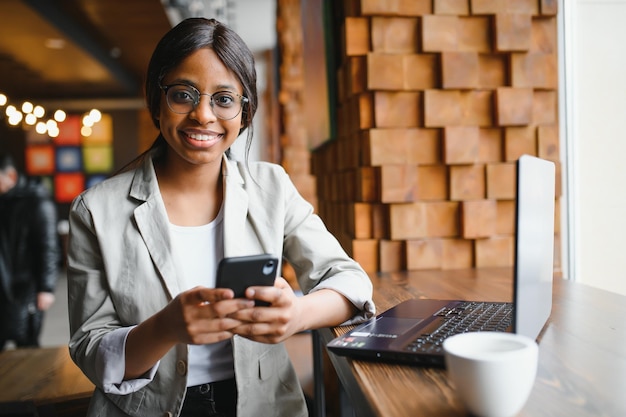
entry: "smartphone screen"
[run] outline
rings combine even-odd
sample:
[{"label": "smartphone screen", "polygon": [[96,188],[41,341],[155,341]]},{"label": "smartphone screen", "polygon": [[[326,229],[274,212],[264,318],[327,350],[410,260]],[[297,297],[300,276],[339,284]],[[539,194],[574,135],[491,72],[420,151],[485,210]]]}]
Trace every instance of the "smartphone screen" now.
[{"label": "smartphone screen", "polygon": [[[246,289],[251,286],[273,286],[277,273],[279,263],[278,258],[270,254],[257,255],[223,258],[218,265],[216,288],[229,288],[233,290],[236,298],[244,298]],[[256,305],[268,305],[268,303],[256,301]]]}]

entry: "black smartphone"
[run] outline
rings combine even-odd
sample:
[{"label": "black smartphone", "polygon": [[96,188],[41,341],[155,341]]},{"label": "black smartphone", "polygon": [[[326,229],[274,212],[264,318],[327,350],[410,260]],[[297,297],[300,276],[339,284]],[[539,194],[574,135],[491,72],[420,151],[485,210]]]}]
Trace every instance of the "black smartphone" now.
[{"label": "black smartphone", "polygon": [[[235,294],[235,298],[245,298],[245,290],[251,286],[273,286],[277,273],[278,263],[278,258],[270,254],[262,254],[258,255],[254,255],[223,258],[218,265],[216,284],[216,288],[229,288],[233,290]],[[270,303],[256,300],[254,305],[261,306],[266,306]]]}]

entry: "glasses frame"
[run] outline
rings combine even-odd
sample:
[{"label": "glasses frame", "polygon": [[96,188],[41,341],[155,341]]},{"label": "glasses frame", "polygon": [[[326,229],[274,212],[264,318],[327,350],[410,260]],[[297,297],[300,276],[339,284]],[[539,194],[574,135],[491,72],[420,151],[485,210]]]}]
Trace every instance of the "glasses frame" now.
[{"label": "glasses frame", "polygon": [[[175,114],[188,114],[194,111],[199,105],[201,96],[208,96],[211,108],[214,115],[221,120],[231,120],[237,117],[242,112],[244,104],[249,102],[248,98],[235,92],[227,90],[221,90],[212,94],[206,93],[202,93],[195,87],[189,84],[183,83],[173,83],[175,84],[163,85],[159,84],[160,89],[164,92],[168,108]],[[197,93],[197,99],[193,101],[191,110],[187,112],[180,112],[176,111],[172,108],[168,94],[169,89],[178,86],[183,86],[191,89]],[[213,95],[226,92],[238,97],[240,102],[240,107],[238,112],[233,117],[227,118],[220,117],[215,111],[215,103],[213,99]]]}]

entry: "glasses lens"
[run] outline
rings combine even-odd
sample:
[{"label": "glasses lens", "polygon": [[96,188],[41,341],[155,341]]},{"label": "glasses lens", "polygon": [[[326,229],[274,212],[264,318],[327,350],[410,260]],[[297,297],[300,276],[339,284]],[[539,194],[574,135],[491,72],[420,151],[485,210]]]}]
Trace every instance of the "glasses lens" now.
[{"label": "glasses lens", "polygon": [[242,102],[241,98],[236,94],[229,92],[216,92],[212,97],[213,111],[218,118],[225,120],[229,120],[237,116],[241,110]]},{"label": "glasses lens", "polygon": [[199,100],[199,96],[198,92],[188,86],[180,85],[175,85],[168,88],[167,93],[167,101],[170,108],[174,113],[185,114],[191,112]]},{"label": "glasses lens", "polygon": [[194,87],[183,85],[171,85],[166,88],[166,97],[169,108],[174,112],[180,114],[187,114],[193,111],[199,103],[201,95],[209,96],[210,103],[212,110],[217,118],[224,120],[229,120],[234,118],[240,113],[243,103],[246,99],[233,92],[225,91],[217,92],[212,95],[206,94],[200,94]]}]

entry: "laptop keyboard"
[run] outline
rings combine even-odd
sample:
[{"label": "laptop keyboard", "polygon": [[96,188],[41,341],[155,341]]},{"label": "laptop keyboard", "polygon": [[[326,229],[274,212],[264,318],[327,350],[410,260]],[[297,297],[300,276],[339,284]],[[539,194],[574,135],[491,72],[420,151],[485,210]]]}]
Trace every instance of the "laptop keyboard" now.
[{"label": "laptop keyboard", "polygon": [[468,301],[460,304],[453,308],[445,308],[438,312],[436,315],[446,319],[433,329],[429,329],[408,345],[406,349],[412,352],[437,353],[443,352],[442,343],[446,338],[455,334],[467,332],[484,331],[504,331],[512,324],[513,308],[513,303],[475,302]]}]

